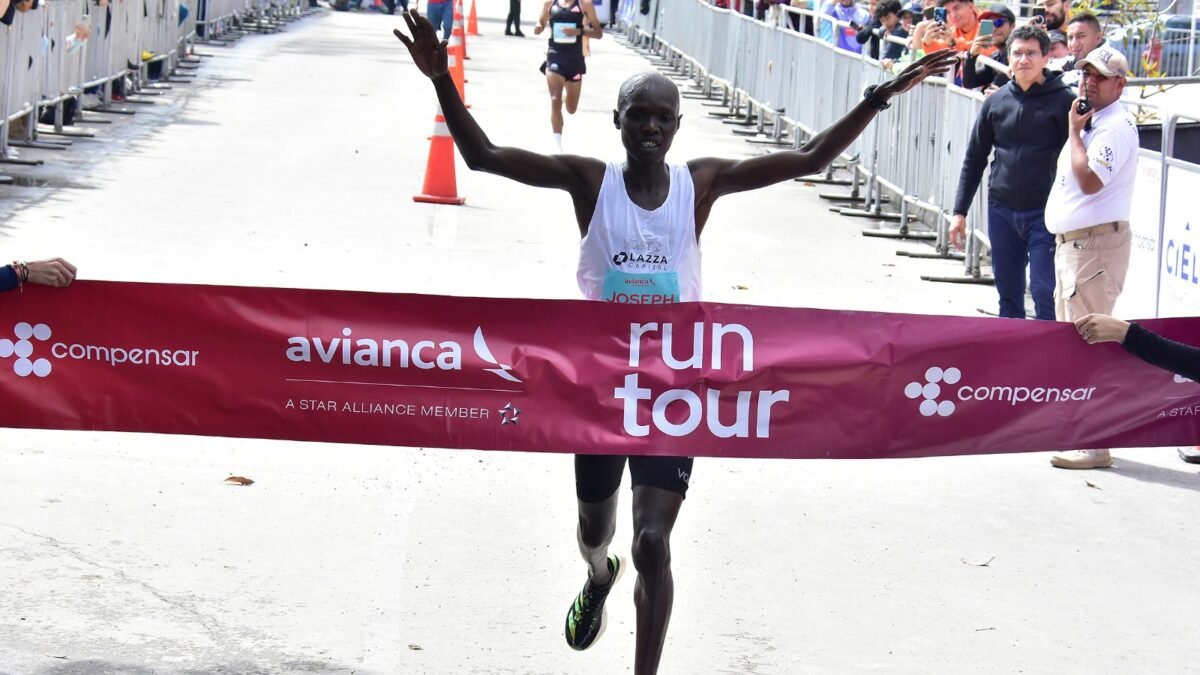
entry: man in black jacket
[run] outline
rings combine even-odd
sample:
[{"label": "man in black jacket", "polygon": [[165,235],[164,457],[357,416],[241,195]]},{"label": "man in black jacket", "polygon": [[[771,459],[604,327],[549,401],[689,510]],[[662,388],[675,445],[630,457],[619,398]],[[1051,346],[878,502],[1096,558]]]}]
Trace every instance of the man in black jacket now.
[{"label": "man in black jacket", "polygon": [[1061,74],[1045,71],[1050,41],[1045,32],[1031,25],[1013,31],[1009,44],[1009,60],[1014,78],[985,100],[970,139],[959,182],[950,231],[951,244],[963,246],[967,214],[990,155],[995,151],[988,190],[988,231],[996,289],[1000,297],[999,315],[1010,318],[1025,318],[1026,266],[1037,319],[1055,320],[1054,288],[1056,282],[1054,268],[1055,239],[1046,228],[1044,209],[1055,175],[1058,157],[1068,137],[1068,111],[1075,94],[1061,81]]}]

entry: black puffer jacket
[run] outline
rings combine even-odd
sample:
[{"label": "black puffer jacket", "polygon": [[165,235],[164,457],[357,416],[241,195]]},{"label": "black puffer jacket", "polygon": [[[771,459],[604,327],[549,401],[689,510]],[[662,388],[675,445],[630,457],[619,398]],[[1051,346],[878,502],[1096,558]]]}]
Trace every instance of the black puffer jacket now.
[{"label": "black puffer jacket", "polygon": [[954,214],[966,214],[980,182],[989,157],[996,151],[991,166],[988,200],[1015,210],[1044,208],[1054,179],[1058,157],[1068,137],[1068,112],[1075,95],[1061,79],[1061,73],[1045,72],[1045,81],[1023,92],[1013,79],[985,100],[971,135],[961,173],[954,208]]}]

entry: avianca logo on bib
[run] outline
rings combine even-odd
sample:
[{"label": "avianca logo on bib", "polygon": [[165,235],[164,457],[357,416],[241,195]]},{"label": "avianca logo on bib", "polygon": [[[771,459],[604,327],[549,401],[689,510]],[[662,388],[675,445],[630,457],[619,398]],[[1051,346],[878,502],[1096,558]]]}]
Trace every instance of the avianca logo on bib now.
[{"label": "avianca logo on bib", "polygon": [[[344,326],[341,337],[330,338],[295,336],[289,338],[286,356],[291,362],[336,364],[353,366],[431,370],[462,371],[463,348],[459,342],[451,340],[437,342],[427,339],[416,340],[394,339],[353,338],[353,329]],[[481,327],[477,327],[472,340],[472,346],[477,357],[495,367],[483,369],[509,382],[522,383],[520,379],[512,374],[512,366],[501,362],[495,358],[488,346]]]},{"label": "avianca logo on bib", "polygon": [[[925,382],[913,381],[905,385],[904,394],[909,399],[923,398],[919,406],[920,413],[927,417],[938,416],[947,417],[953,414],[959,405],[954,402],[1005,402],[1013,406],[1020,404],[1046,404],[1062,402],[1088,401],[1093,398],[1096,387],[1070,387],[1006,385],[964,385],[953,388],[962,378],[962,371],[956,367],[943,368],[935,366],[925,371]],[[943,393],[943,385],[947,385],[947,400],[939,400]]]}]

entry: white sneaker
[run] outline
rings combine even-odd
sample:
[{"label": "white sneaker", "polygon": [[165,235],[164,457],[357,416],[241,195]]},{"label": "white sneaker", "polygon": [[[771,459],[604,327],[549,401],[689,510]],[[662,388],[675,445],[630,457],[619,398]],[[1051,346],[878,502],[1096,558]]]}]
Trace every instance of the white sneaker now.
[{"label": "white sneaker", "polygon": [[1089,450],[1074,450],[1055,453],[1050,459],[1050,463],[1055,467],[1067,469],[1090,469],[1111,467],[1113,463],[1109,450],[1105,449],[1093,449]]}]

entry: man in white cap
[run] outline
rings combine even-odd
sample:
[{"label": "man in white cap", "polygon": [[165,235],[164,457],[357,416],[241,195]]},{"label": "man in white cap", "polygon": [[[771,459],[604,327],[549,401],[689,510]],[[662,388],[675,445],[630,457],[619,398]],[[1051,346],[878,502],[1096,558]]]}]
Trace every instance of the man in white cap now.
[{"label": "man in white cap", "polygon": [[[1120,102],[1129,69],[1125,56],[1104,44],[1076,63],[1082,74],[1080,97],[1073,102],[1069,116],[1069,138],[1059,158],[1057,171],[1046,207],[1046,225],[1056,237],[1055,264],[1056,276],[1055,301],[1058,321],[1075,321],[1089,314],[1111,314],[1124,283],[1129,262],[1132,236],[1128,223],[1136,175],[1139,143],[1135,120]],[[1108,449],[1066,451],[1054,454],[1050,462],[1058,468],[1089,469],[1111,466],[1112,460]]]}]

